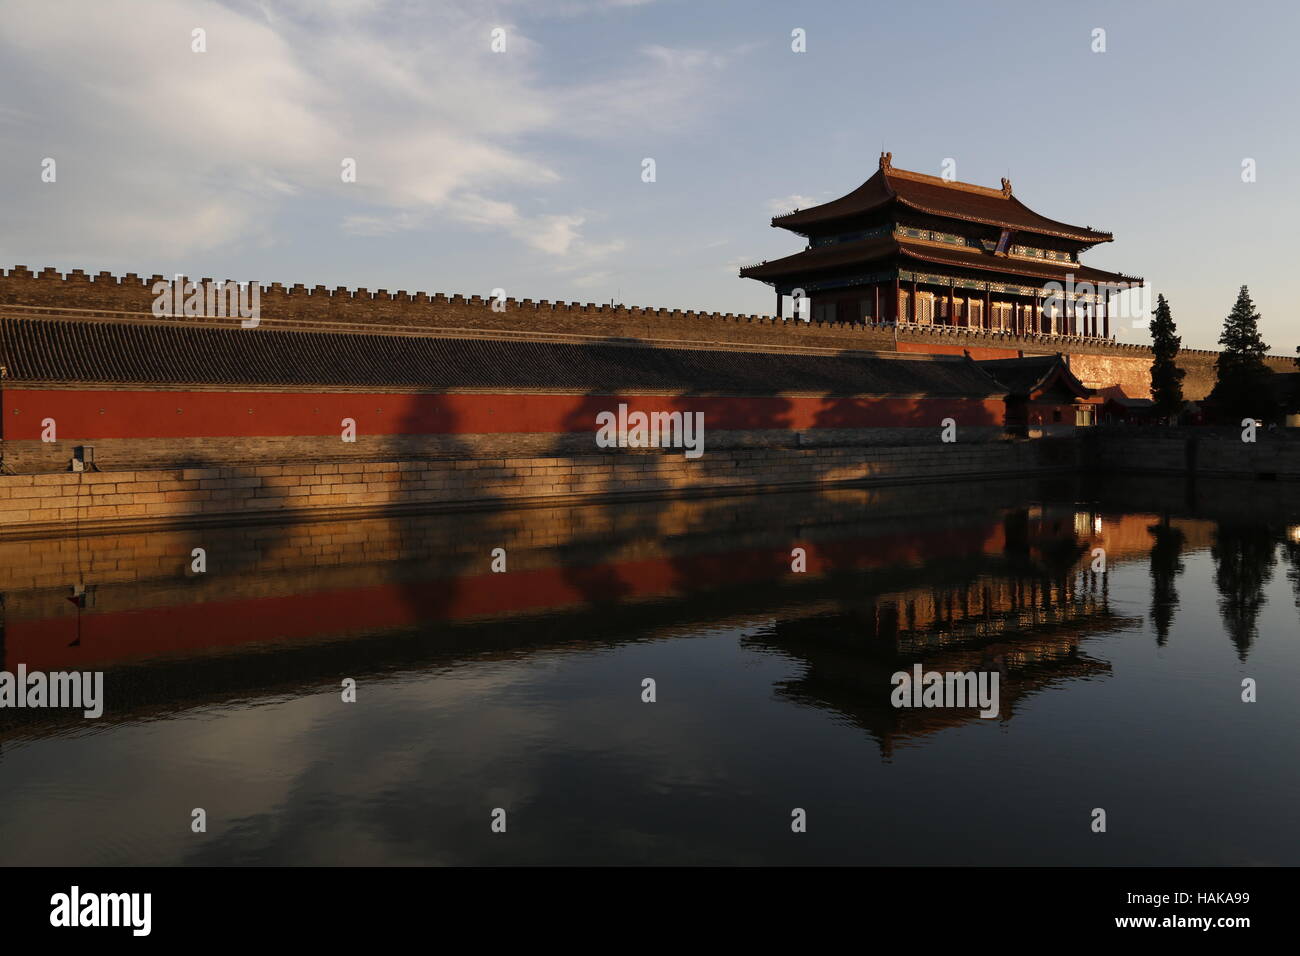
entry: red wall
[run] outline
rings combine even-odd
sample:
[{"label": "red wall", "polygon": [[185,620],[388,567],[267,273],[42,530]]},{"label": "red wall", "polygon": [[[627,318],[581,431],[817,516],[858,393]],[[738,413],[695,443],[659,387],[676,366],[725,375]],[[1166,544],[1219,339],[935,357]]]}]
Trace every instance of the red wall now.
[{"label": "red wall", "polygon": [[338,435],[343,417],[355,419],[359,435],[553,433],[594,431],[596,414],[626,403],[631,411],[703,411],[705,428],[716,430],[937,426],[942,418],[951,417],[960,425],[1002,425],[1004,415],[1002,399],[945,399],[798,397],[718,397],[610,395],[326,393],[8,389],[3,394],[0,438],[16,441],[41,439],[41,420],[55,418],[58,440],[133,438],[236,437]]}]

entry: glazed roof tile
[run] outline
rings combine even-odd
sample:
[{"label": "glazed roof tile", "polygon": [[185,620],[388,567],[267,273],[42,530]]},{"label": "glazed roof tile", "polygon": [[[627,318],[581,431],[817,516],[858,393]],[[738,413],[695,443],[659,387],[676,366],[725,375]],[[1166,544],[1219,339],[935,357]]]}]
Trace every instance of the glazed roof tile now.
[{"label": "glazed roof tile", "polygon": [[1112,234],[1054,220],[1034,212],[1012,195],[1008,184],[1001,191],[893,168],[883,156],[881,168],[861,186],[842,197],[820,205],[773,218],[772,225],[801,232],[810,227],[863,215],[894,201],[917,212],[1094,244],[1112,240]]},{"label": "glazed roof tile", "polygon": [[803,391],[844,395],[998,396],[1006,391],[967,359],[935,356],[909,357],[850,351],[816,354],[676,348],[618,343],[580,343],[339,332],[310,332],[255,328],[18,318],[0,318],[0,364],[5,366],[4,384],[43,383],[124,386],[210,386],[316,388],[486,389],[543,390],[602,394],[633,390],[761,395]]},{"label": "glazed roof tile", "polygon": [[1073,374],[1060,354],[1052,354],[1004,359],[984,360],[975,363],[1002,385],[1014,396],[1029,397],[1047,388],[1055,381],[1060,380],[1066,389],[1081,397],[1091,397],[1095,391],[1087,388]]},{"label": "glazed roof tile", "polygon": [[906,240],[890,235],[819,246],[741,270],[742,277],[768,281],[807,274],[884,263],[898,258],[1001,275],[1025,277],[1033,280],[1066,282],[1070,276],[1076,282],[1140,283],[1140,279],[1089,267],[1077,262],[999,256],[974,248]]}]

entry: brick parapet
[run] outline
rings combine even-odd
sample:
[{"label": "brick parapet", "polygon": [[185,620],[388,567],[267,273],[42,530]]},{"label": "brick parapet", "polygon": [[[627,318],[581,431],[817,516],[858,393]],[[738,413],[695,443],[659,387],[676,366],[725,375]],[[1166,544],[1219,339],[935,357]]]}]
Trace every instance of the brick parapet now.
[{"label": "brick parapet", "polygon": [[[536,333],[655,340],[868,349],[893,350],[898,342],[938,346],[1003,349],[1033,353],[1056,352],[1142,357],[1150,354],[1144,345],[1071,336],[1022,335],[942,326],[893,328],[850,323],[805,322],[762,315],[504,297],[504,311],[495,311],[490,296],[324,287],[275,283],[260,284],[262,318],[267,325],[346,328],[456,334],[473,331],[515,335]],[[21,265],[0,272],[0,306],[24,312],[47,312],[133,321],[152,318],[153,286],[175,277],[129,273],[119,277],[105,271],[92,276],[79,269],[63,274],[49,266],[37,272]],[[1215,350],[1183,349],[1184,357],[1214,357]],[[1270,364],[1291,363],[1291,355],[1269,356]],[[206,284],[212,279],[186,277]]]}]

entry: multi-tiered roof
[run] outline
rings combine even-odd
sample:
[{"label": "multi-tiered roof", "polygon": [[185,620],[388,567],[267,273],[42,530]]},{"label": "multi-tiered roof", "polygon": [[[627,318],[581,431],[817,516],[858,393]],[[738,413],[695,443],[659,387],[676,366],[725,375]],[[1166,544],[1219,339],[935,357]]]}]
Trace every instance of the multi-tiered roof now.
[{"label": "multi-tiered roof", "polygon": [[1013,196],[1010,180],[1003,179],[1000,190],[895,168],[890,153],[881,154],[879,170],[857,189],[833,201],[772,218],[772,225],[808,237],[809,247],[795,254],[742,269],[740,274],[786,289],[796,286],[814,288],[835,278],[868,272],[878,277],[882,270],[933,273],[1025,286],[1040,286],[1048,281],[1135,284],[1141,279],[1084,266],[1077,260],[1081,252],[1113,238],[1111,233],[1057,221],[1036,213]]}]

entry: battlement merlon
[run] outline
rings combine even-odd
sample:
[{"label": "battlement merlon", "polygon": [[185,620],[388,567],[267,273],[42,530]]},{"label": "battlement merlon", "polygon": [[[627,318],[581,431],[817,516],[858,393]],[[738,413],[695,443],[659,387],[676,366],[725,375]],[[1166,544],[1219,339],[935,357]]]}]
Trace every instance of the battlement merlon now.
[{"label": "battlement merlon", "polygon": [[[1123,355],[1150,355],[1146,343],[1047,334],[1019,334],[1005,330],[908,324],[895,327],[844,321],[806,321],[769,315],[708,312],[652,307],[569,302],[541,299],[437,293],[357,289],[273,282],[258,284],[263,325],[336,325],[342,330],[382,326],[444,334],[449,330],[504,330],[516,335],[537,332],[628,339],[742,343],[760,347],[783,344],[896,350],[899,343],[945,351],[954,347],[991,348],[1036,353],[1061,350]],[[97,273],[76,269],[64,274],[48,266],[37,272],[21,264],[0,272],[0,307],[11,306],[10,315],[74,314],[79,317],[123,321],[152,320],[156,283],[175,281],[175,276]],[[1182,354],[1212,356],[1215,351],[1184,348]],[[1273,356],[1270,362],[1291,362],[1294,356]],[[211,282],[205,278],[183,277],[188,281]]]}]

